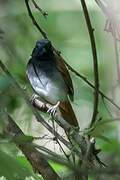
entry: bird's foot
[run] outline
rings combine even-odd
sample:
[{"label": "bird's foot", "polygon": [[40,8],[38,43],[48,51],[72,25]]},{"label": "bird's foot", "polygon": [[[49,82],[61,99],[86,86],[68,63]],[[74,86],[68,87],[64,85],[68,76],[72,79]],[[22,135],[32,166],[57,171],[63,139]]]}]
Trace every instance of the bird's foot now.
[{"label": "bird's foot", "polygon": [[33,105],[34,100],[40,97],[38,96],[40,95],[34,94],[30,97],[30,101]]},{"label": "bird's foot", "polygon": [[47,110],[47,114],[48,113],[51,115],[55,115],[57,107],[59,106],[60,102],[59,100],[57,103],[57,104],[51,107]]}]

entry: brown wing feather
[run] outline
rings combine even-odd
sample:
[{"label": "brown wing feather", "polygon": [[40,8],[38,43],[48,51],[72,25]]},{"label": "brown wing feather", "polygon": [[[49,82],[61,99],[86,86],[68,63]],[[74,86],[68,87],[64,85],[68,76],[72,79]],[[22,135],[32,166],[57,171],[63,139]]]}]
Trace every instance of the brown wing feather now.
[{"label": "brown wing feather", "polygon": [[61,73],[65,82],[67,87],[68,87],[68,92],[70,96],[70,99],[73,101],[74,92],[72,80],[68,71],[62,59],[62,58],[57,55],[55,55],[57,62],[57,67],[58,69]]},{"label": "brown wing feather", "polygon": [[76,127],[78,127],[79,126],[77,120],[77,119],[74,112],[72,107],[68,99],[67,101],[63,102],[60,103],[59,108],[59,109],[61,113],[63,118],[70,124]]}]

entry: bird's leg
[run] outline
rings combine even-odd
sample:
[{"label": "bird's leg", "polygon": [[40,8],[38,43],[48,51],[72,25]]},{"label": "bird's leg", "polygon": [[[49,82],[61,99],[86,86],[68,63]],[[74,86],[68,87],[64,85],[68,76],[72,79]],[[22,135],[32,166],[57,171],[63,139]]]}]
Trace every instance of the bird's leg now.
[{"label": "bird's leg", "polygon": [[51,114],[52,116],[52,114],[55,115],[57,107],[59,106],[60,102],[59,100],[57,103],[57,104],[51,107],[47,110],[47,113]]}]

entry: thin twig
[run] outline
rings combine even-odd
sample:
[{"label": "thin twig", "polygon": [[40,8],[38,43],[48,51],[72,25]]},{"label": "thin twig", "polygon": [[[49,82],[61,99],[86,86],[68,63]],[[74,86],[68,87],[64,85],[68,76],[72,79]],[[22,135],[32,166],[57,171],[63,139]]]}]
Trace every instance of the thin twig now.
[{"label": "thin twig", "polygon": [[92,152],[93,154],[93,150],[95,143],[95,138],[93,137],[92,136],[89,140],[89,142],[86,154],[86,161],[90,156]]},{"label": "thin twig", "polygon": [[[60,148],[67,159],[69,161],[68,155],[67,155],[59,141],[55,135],[55,139]],[[55,123],[53,118],[52,122],[54,131],[55,131]]]},{"label": "thin twig", "polygon": [[25,2],[28,12],[29,15],[32,20],[33,23],[37,28],[45,39],[47,39],[47,35],[46,34],[40,27],[37,23],[35,19],[32,14],[31,10],[29,6],[29,2],[28,4],[29,0],[25,0]]},{"label": "thin twig", "polygon": [[[57,54],[60,58],[68,68],[68,69],[74,73],[74,74],[80,78],[91,87],[94,89],[95,87],[91,82],[87,80],[87,78],[79,73],[70,66],[62,57],[61,55],[60,57],[60,52],[58,51],[54,48],[54,49],[56,53],[56,56]],[[28,0],[25,0],[26,4],[26,5],[28,12],[29,15],[32,20],[33,23],[37,28],[42,35],[43,37],[48,39],[46,34],[40,27],[37,23],[35,19],[32,14],[32,13],[28,4]],[[98,91],[101,96],[107,100],[112,104],[118,109],[120,110],[120,107],[112,100],[114,99],[112,99],[107,96],[101,91],[100,90]]]},{"label": "thin twig", "polygon": [[36,0],[32,0],[33,3],[36,9],[38,9],[45,18],[47,17],[45,16],[49,15],[39,7],[35,1]]},{"label": "thin twig", "polygon": [[92,27],[90,19],[87,8],[85,1],[86,0],[81,0],[81,3],[83,8],[84,14],[86,21],[86,23],[87,25],[90,38],[91,45],[92,49],[93,59],[94,77],[95,84],[94,99],[94,109],[92,118],[90,126],[91,127],[92,125],[96,120],[97,115],[98,111],[99,95],[98,90],[99,92],[99,81],[98,66],[97,53],[96,48],[94,34],[94,29]]}]

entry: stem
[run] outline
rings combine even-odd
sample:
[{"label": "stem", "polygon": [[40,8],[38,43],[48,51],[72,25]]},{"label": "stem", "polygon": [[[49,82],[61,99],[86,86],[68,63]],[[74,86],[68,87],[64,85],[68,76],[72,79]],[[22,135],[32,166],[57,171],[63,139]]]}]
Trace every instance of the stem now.
[{"label": "stem", "polygon": [[46,34],[40,27],[37,23],[35,19],[32,14],[31,10],[29,6],[29,2],[28,4],[29,0],[25,0],[26,8],[27,6],[28,13],[31,18],[33,23],[37,28],[43,36],[46,40],[47,39],[47,35]]},{"label": "stem", "polygon": [[95,88],[94,91],[94,107],[93,114],[90,126],[91,127],[92,125],[96,120],[97,115],[98,111],[99,95],[99,80],[98,69],[98,65],[97,54],[95,42],[94,33],[94,29],[92,27],[88,12],[87,7],[85,1],[86,0],[81,0],[81,3],[83,8],[84,14],[86,21],[86,23],[87,25],[90,38],[91,45],[93,57],[93,61],[94,75]]}]

